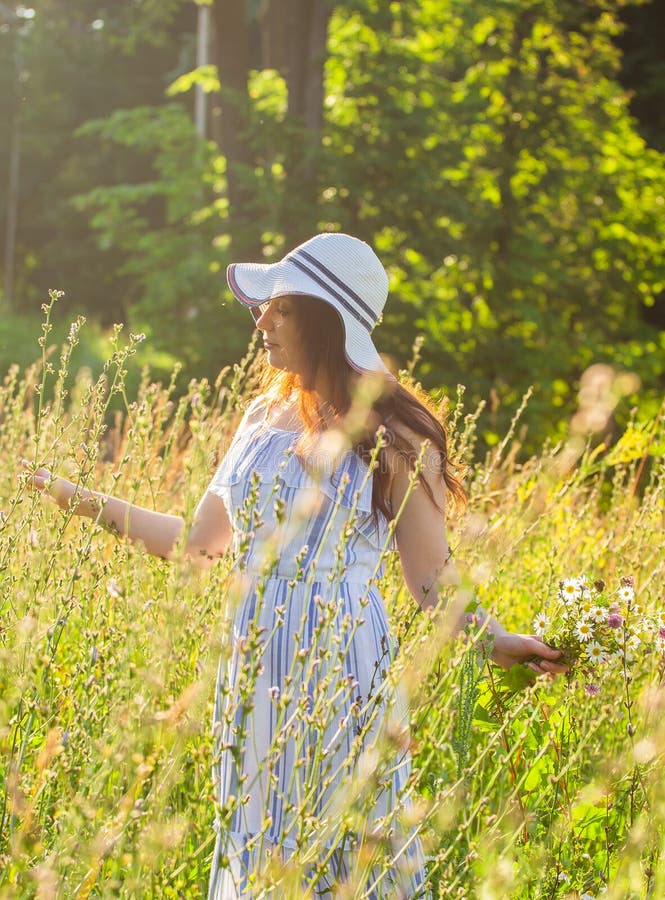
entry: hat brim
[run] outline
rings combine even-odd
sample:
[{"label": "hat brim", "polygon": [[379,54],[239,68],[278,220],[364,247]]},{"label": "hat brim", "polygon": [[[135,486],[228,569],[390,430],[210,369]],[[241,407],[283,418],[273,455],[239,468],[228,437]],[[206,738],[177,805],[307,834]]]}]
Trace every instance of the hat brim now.
[{"label": "hat brim", "polygon": [[323,284],[299,269],[288,258],[273,264],[235,263],[228,266],[226,275],[228,285],[235,298],[248,307],[256,321],[271,300],[281,296],[295,295],[316,297],[334,307],[342,320],[345,337],[345,353],[347,361],[354,370],[363,373],[379,373],[393,379],[393,375],[382,360],[372,340],[368,324],[362,316],[343,306],[343,298],[333,293]]}]

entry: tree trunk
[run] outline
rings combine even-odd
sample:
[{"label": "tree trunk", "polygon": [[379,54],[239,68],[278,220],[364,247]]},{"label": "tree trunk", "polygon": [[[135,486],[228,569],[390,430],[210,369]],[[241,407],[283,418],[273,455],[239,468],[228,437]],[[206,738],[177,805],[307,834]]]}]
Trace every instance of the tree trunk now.
[{"label": "tree trunk", "polygon": [[260,16],[262,67],[274,69],[285,75],[287,67],[287,38],[288,32],[285,8],[290,0],[263,0]]},{"label": "tree trunk", "polygon": [[324,68],[326,59],[328,26],[333,6],[331,0],[265,0],[261,20],[264,64],[279,70],[286,80],[288,92],[288,123],[293,132],[289,154],[285,162],[287,184],[281,226],[284,231],[287,243],[293,244],[309,236],[317,220],[317,179],[323,115],[324,89]]},{"label": "tree trunk", "polygon": [[[283,230],[288,243],[295,243],[309,236],[316,221],[318,157],[323,122],[324,74],[328,25],[332,10],[332,0],[264,0],[260,16],[262,67],[277,69],[285,77],[288,91],[288,125],[293,133],[285,163],[286,181],[283,209],[277,212],[275,226]],[[253,198],[250,183],[253,162],[248,133],[248,99],[247,87],[250,65],[250,42],[245,0],[214,0],[213,11],[216,38],[215,55],[221,87],[219,120],[216,126],[216,139],[226,159],[229,208],[229,224],[234,254],[256,252],[259,248],[254,226],[256,216],[252,211]]]},{"label": "tree trunk", "polygon": [[221,151],[226,159],[227,193],[229,205],[229,224],[232,252],[236,255],[256,250],[256,239],[252,232],[251,195],[249,180],[252,164],[252,156],[247,137],[249,100],[247,90],[249,71],[249,42],[245,0],[214,0],[212,9],[215,32],[214,55],[221,87],[219,96],[220,110],[214,133]]},{"label": "tree trunk", "polygon": [[326,56],[327,29],[332,9],[329,0],[290,0],[288,8],[289,20],[287,54],[287,81],[289,93],[289,114],[304,125],[307,129],[318,137],[322,128],[323,110],[324,67]]}]

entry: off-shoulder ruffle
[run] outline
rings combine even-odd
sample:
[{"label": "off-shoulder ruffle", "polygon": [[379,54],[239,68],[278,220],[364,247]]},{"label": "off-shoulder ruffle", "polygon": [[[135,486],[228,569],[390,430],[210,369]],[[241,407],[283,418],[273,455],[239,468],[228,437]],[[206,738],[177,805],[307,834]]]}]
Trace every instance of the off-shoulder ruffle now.
[{"label": "off-shoulder ruffle", "polygon": [[[240,482],[250,482],[254,477],[261,483],[280,483],[294,489],[317,488],[338,505],[364,513],[372,513],[372,478],[365,463],[352,451],[346,452],[332,473],[307,471],[294,451],[297,433],[261,427],[259,422],[255,427],[249,427],[243,439],[234,441],[216,472],[209,489],[214,491],[215,487],[229,487]],[[251,446],[261,438],[262,448],[257,451]]]},{"label": "off-shoulder ruffle", "polygon": [[245,425],[238,433],[207,489],[226,500],[231,486],[240,483],[251,483],[254,479],[260,483],[302,490],[318,490],[336,506],[350,510],[350,524],[375,548],[380,550],[386,547],[389,526],[382,515],[378,516],[379,526],[378,530],[372,514],[372,495],[373,481],[367,465],[351,450],[345,453],[332,472],[311,472],[306,469],[295,452],[298,433],[275,429],[260,422]]}]

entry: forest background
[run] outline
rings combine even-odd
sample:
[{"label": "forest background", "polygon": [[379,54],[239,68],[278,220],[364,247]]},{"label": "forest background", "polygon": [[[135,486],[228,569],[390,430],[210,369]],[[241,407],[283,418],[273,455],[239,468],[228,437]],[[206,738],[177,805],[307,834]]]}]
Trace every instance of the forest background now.
[{"label": "forest background", "polygon": [[[190,377],[214,377],[221,367],[242,357],[251,333],[250,319],[229,297],[223,274],[229,260],[273,260],[317,230],[347,230],[374,245],[391,275],[391,299],[376,342],[399,365],[405,364],[419,335],[425,338],[417,374],[427,388],[454,394],[457,384],[465,384],[468,401],[488,404],[479,431],[486,447],[499,439],[525,390],[536,387],[524,419],[529,445],[560,434],[576,405],[580,376],[593,363],[602,362],[640,377],[613,382],[627,397],[616,412],[620,420],[633,407],[647,420],[659,407],[665,381],[665,117],[665,56],[659,34],[665,4],[598,0],[348,0],[218,0],[210,3],[209,64],[197,67],[197,3],[190,0],[44,0],[33,5],[0,3],[0,216],[4,253],[0,310],[0,370],[35,360],[43,304],[51,288],[65,291],[57,312],[54,340],[78,314],[89,318],[73,365],[99,370],[109,351],[106,334],[115,321],[147,335],[130,379],[147,363],[154,378],[166,377],[176,360],[183,365],[182,390]],[[195,86],[206,93],[205,137],[195,129]]]}]

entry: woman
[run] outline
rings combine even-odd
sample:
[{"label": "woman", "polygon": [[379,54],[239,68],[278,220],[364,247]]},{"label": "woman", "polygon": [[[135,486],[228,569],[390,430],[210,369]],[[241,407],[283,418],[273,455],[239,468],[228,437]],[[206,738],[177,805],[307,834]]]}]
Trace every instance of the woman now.
[{"label": "woman", "polygon": [[[393,379],[370,338],[388,295],[388,277],[370,246],[345,234],[318,234],[273,265],[233,264],[226,274],[232,293],[254,313],[269,362],[261,395],[248,408],[230,448],[199,505],[185,540],[185,552],[200,565],[209,565],[233,546],[234,586],[228,598],[234,625],[229,668],[220,667],[215,700],[216,748],[214,770],[219,822],[209,893],[211,900],[251,896],[274,877],[283,878],[274,896],[285,896],[289,858],[298,855],[297,885],[312,896],[330,897],[341,884],[375,898],[426,896],[424,863],[418,839],[399,818],[408,805],[409,765],[403,710],[386,677],[396,649],[377,584],[385,549],[397,548],[406,585],[422,608],[437,610],[440,586],[456,582],[445,533],[443,512],[447,495],[460,500],[464,494],[448,458],[445,430],[426,406]],[[75,512],[101,520],[158,556],[170,557],[185,525],[181,517],[161,514],[92,492],[83,493]],[[533,636],[510,634],[490,618],[494,661],[506,668],[521,661],[540,674],[564,671],[557,653]],[[75,492],[74,485],[40,467],[31,482],[68,509]],[[462,615],[452,607],[444,613],[455,625]],[[368,783],[358,788],[358,771]]]}]

